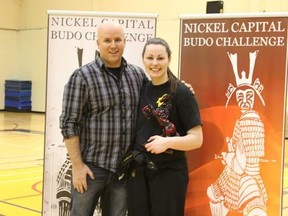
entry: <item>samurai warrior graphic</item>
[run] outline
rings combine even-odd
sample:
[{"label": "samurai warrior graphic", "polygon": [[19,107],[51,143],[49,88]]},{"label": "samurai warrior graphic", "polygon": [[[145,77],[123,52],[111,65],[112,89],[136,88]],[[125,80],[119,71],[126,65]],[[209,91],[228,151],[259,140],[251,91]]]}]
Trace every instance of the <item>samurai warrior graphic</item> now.
[{"label": "samurai warrior graphic", "polygon": [[232,95],[235,92],[237,103],[241,110],[241,115],[235,123],[234,130],[231,138],[227,136],[226,141],[228,148],[228,152],[222,152],[221,155],[215,155],[215,159],[220,158],[224,167],[222,172],[216,181],[209,186],[207,190],[207,194],[209,198],[211,214],[213,216],[226,216],[230,211],[240,213],[246,216],[259,215],[263,216],[267,215],[266,206],[268,198],[265,187],[260,175],[260,163],[265,154],[265,149],[264,142],[265,134],[264,125],[258,113],[254,108],[255,92],[261,100],[262,104],[266,106],[261,94],[264,88],[257,77],[252,84],[252,79],[256,57],[259,51],[249,53],[250,63],[249,73],[247,77],[247,73],[243,70],[240,77],[238,73],[237,60],[237,54],[227,53],[232,64],[237,86],[235,87],[230,83],[227,90],[226,95],[228,99],[226,103],[226,108]]}]

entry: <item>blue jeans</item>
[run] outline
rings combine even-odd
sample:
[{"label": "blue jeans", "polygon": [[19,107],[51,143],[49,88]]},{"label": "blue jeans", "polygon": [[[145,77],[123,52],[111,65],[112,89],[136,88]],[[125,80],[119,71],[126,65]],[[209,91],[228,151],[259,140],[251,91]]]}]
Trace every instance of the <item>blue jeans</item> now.
[{"label": "blue jeans", "polygon": [[71,216],[92,216],[100,197],[101,199],[102,216],[125,216],[127,208],[127,181],[118,181],[117,176],[112,172],[94,165],[94,164],[89,163],[86,165],[90,168],[94,175],[94,181],[87,175],[87,183],[88,189],[82,194],[78,192],[72,186],[71,197]]}]

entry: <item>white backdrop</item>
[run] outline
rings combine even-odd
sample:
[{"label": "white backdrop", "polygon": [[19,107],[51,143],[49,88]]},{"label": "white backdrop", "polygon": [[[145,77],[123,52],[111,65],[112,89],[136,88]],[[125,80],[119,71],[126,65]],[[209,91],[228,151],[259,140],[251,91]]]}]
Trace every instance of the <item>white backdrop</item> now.
[{"label": "white backdrop", "polygon": [[127,41],[124,56],[130,63],[136,64],[142,67],[142,63],[141,54],[143,46],[149,38],[155,37],[156,32],[157,14],[122,13],[100,12],[59,11],[48,11],[48,36],[47,71],[46,108],[45,150],[44,173],[43,200],[43,215],[60,216],[69,215],[68,211],[70,204],[70,184],[71,176],[70,161],[66,159],[66,149],[62,139],[59,127],[59,117],[61,113],[62,97],[64,86],[72,72],[80,66],[93,60],[97,49],[96,42],[97,33],[96,32],[98,24],[110,19],[118,22],[124,27]]}]

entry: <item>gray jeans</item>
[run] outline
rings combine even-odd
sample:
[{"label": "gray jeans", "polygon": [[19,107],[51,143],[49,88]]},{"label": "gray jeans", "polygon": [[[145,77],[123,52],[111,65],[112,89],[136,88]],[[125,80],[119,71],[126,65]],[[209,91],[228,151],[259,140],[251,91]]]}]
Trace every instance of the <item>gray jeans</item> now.
[{"label": "gray jeans", "polygon": [[94,181],[87,175],[87,180],[88,190],[81,194],[75,190],[72,186],[71,197],[71,216],[93,216],[95,210],[98,203],[100,203],[101,211],[103,216],[125,216],[127,208],[127,181],[118,181],[115,174],[107,170],[94,165],[89,163],[86,165],[90,168],[94,175]]}]

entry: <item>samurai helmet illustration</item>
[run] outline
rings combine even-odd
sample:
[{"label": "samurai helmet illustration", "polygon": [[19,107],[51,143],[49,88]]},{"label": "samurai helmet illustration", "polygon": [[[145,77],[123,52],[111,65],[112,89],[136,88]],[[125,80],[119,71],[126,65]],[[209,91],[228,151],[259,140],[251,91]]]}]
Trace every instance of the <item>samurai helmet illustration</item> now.
[{"label": "samurai helmet illustration", "polygon": [[241,77],[239,76],[238,69],[237,57],[237,53],[232,54],[232,53],[227,52],[229,58],[231,62],[236,82],[236,87],[229,83],[226,93],[227,100],[226,102],[226,106],[227,108],[230,99],[234,92],[239,88],[245,86],[254,90],[259,97],[263,105],[264,106],[265,106],[265,102],[261,94],[264,88],[259,79],[257,77],[252,85],[252,79],[254,71],[255,62],[259,51],[257,50],[249,53],[249,60],[250,62],[249,66],[249,70],[248,77],[245,71],[241,71]]}]

